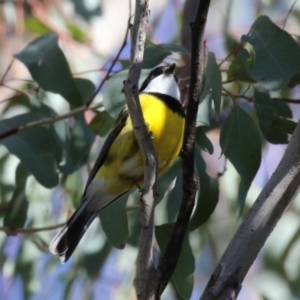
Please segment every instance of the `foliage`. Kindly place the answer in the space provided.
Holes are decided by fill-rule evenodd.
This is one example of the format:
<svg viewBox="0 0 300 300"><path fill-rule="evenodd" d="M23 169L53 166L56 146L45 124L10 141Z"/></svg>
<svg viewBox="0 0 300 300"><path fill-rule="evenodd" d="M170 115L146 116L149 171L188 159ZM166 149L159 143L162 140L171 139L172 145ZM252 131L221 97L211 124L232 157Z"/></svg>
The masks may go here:
<svg viewBox="0 0 300 300"><path fill-rule="evenodd" d="M18 166L15 171L15 185L11 186L0 179L0 219L7 235L13 235L21 229L39 225L33 222L32 214L40 214L38 210L30 213L31 193L28 186L34 182L48 189L56 186L56 191L63 190L71 200L67 204L72 207L77 206L82 186L81 171L83 167L89 168L97 151L92 151L93 142L106 136L126 101L121 91L128 70L117 70L116 74L105 77L105 88L101 91L103 108L95 110L90 123L84 113L95 92L95 86L89 79L75 77L64 53L58 42L58 35L31 15L26 20L26 29L40 35L14 56L25 65L34 81L31 87L25 84L10 100L4 103L3 113L5 117L0 123L1 144L6 148L0 160L1 174L12 154L18 158ZM197 122L196 146L194 163L199 184L195 210L190 222L190 233L185 239L182 253L172 280L172 285L181 299L189 299L192 295L195 260L190 242L191 238L200 232L217 207L221 191L218 176L212 176L207 170L204 152L213 154L215 149L207 134L214 126L220 129L220 144L223 154L231 163L240 177L236 205L239 215L243 215L248 192L261 164L262 150L265 143L286 144L295 126L292 111L285 100L297 82L300 71L300 48L293 36L266 16L260 16L253 24L249 34L243 35L230 51L226 72L221 70L224 61L219 63L214 52L208 52ZM65 300L76 283L76 275L84 270L86 278L93 280L98 277L106 262L113 251L111 245L119 249L132 246L136 248L138 232L139 216L136 210L139 193L131 193L99 213L102 231L106 237L97 232L96 225L90 230L92 236L85 252L75 257L68 268L69 273L55 274L62 277ZM170 169L158 179L157 189L158 193L155 221L155 230L159 247L163 252L180 206L182 182L180 158ZM150 69L161 63L175 61L181 71L190 52L176 43L156 44L149 39L146 48L141 81L146 77ZM19 245L14 258L5 249L5 241L2 245L1 263L15 259L15 275L24 282L24 297L30 299L29 281L33 280L34 259L29 259L24 253L26 249L24 242ZM59 101L68 103L71 114L68 119L50 122L61 114L56 112L54 103L48 100L49 92L60 95ZM34 234L25 237L37 250L46 252L50 236ZM53 200L53 212L42 215L52 221L66 219L66 210L62 209L61 199ZM74 24L66 24L73 38L81 42L87 40L83 32ZM80 9L80 1L74 1L76 10L80 10L85 19L89 20L100 8L90 11ZM47 261L40 262L50 273L57 259L47 257ZM8 116L12 112L21 107L27 112ZM300 296L291 279L291 289L295 296ZM129 65L127 60L119 57L118 61L124 66ZM38 201L48 202L52 199L44 197ZM81 113L76 112L77 108L82 108ZM42 120L51 120L46 125ZM51 222L42 222L43 227ZM31 123L36 124L26 129ZM62 212L62 217L56 217Z"/></svg>

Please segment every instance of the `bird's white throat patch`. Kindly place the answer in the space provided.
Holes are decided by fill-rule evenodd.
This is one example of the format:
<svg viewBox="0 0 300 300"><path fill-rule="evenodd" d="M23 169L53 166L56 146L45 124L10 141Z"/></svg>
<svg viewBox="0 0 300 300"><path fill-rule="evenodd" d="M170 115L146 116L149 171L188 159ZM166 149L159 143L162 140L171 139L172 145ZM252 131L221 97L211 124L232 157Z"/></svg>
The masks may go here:
<svg viewBox="0 0 300 300"><path fill-rule="evenodd" d="M180 91L177 83L173 75L169 75L161 74L150 81L146 88L141 92L144 93L158 93L165 94L174 98L180 101Z"/></svg>

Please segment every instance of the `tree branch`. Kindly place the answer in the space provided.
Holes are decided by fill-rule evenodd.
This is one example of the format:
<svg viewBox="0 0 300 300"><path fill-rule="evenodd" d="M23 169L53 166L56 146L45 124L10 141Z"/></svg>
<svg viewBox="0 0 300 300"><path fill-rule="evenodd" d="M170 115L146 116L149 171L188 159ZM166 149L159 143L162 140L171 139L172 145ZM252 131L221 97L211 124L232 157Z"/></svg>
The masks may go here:
<svg viewBox="0 0 300 300"><path fill-rule="evenodd" d="M197 189L197 182L194 171L194 147L196 128L196 121L202 83L202 77L204 66L204 56L203 37L210 1L208 0L200 0L195 20L191 25L192 42L191 55L191 70L190 81L189 100L187 110L184 138L182 152L183 191L182 203L180 209L171 237L159 268L161 273L161 276L157 293L156 299L159 299L161 295L168 283L174 271L179 257L191 214L194 206L195 197Z"/></svg>
<svg viewBox="0 0 300 300"><path fill-rule="evenodd" d="M300 121L299 121L290 142L282 159L276 170L269 181L260 194L245 219L240 226L223 255L200 300L231 299L227 295L234 295L235 299L239 293L242 282L257 255L284 212L288 206L298 193L300 189Z"/></svg>
<svg viewBox="0 0 300 300"><path fill-rule="evenodd" d="M155 291L153 285L156 281L153 280L156 276L157 271L153 267L153 257L152 244L154 228L154 197L155 193L154 188L157 171L157 157L145 124L141 110L139 99L139 94L138 83L142 66L144 50L144 46L146 38L146 30L149 18L148 0L137 0L136 3L134 23L132 30L132 43L130 63L130 68L126 82L124 84L124 90L134 130L144 161L144 186L141 201L140 233L138 246L137 273L135 280L135 286L138 299L153 299Z"/></svg>
<svg viewBox="0 0 300 300"><path fill-rule="evenodd" d="M14 134L33 128L46 125L55 123L55 122L75 116L88 110L93 110L99 108L103 106L103 102L93 105L95 106L88 107L84 105L69 112L68 113L51 118L46 118L36 121L30 122L26 124L16 127L10 129L0 134L0 140L8 137Z"/></svg>

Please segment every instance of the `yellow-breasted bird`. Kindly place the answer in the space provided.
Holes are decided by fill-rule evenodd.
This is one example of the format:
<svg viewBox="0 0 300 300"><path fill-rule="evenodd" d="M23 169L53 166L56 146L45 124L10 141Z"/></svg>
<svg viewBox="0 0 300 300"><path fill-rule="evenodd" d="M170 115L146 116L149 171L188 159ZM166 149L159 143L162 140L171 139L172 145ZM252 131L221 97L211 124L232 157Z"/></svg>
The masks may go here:
<svg viewBox="0 0 300 300"><path fill-rule="evenodd" d="M62 263L66 262L74 251L85 232L101 210L127 192L135 189L143 183L143 160L133 129L127 106L125 106L118 118L115 126L107 138L88 178L80 206L74 213L64 227L53 239L49 248L52 253L59 256ZM162 174L172 163L178 155L182 146L185 118L184 110L180 101L180 92L174 72L175 64L170 66L158 67L151 71L140 88L139 95L143 116L157 154L158 162L158 175Z"/></svg>

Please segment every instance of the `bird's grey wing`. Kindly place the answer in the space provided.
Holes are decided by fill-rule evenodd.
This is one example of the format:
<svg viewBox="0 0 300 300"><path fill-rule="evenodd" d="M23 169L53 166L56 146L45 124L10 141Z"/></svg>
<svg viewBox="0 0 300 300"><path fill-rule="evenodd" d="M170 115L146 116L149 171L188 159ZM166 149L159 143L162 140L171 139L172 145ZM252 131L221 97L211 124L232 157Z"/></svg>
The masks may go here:
<svg viewBox="0 0 300 300"><path fill-rule="evenodd" d="M87 181L83 195L83 200L86 193L88 187L94 178L99 169L102 165L105 159L112 144L115 140L118 135L123 128L128 118L129 114L128 109L125 107L121 112L116 121L116 124L106 139L96 161L93 166Z"/></svg>

